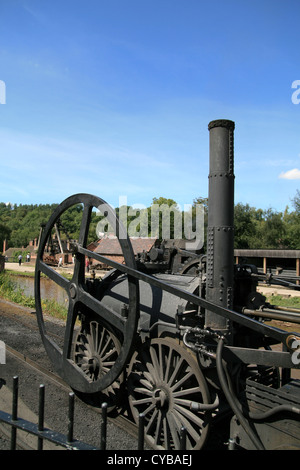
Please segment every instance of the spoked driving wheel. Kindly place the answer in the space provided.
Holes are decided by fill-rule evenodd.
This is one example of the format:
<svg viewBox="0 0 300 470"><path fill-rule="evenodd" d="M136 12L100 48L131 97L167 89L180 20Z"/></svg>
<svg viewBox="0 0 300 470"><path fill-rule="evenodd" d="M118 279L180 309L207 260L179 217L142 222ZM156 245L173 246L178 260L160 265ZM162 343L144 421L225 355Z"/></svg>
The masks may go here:
<svg viewBox="0 0 300 470"><path fill-rule="evenodd" d="M209 429L210 413L195 411L193 404L203 403L208 404L210 399L206 381L196 361L190 353L171 339L158 339L151 340L149 345L142 348L133 355L129 367L128 377L129 401L133 416L137 423L141 412L145 417L145 439L152 448L172 450L180 449L180 434L183 427L186 432L186 448L190 450L201 448L206 440Z"/></svg>
<svg viewBox="0 0 300 470"><path fill-rule="evenodd" d="M117 336L103 323L99 323L96 318L89 321L83 321L81 329L75 341L73 357L75 362L88 377L92 382L96 381L101 377L108 373L113 366L120 353L121 348L121 344ZM101 392L86 395L77 392L81 399L91 405L100 407L106 401L109 411L119 403L121 396L121 389L124 379L124 373L122 372L115 382Z"/></svg>
<svg viewBox="0 0 300 470"><path fill-rule="evenodd" d="M124 370L131 354L138 321L138 284L135 278L129 275L127 277L129 296L126 317L120 312L112 310L101 302L101 280L98 286L96 295L89 287L85 274L85 264L87 259L92 259L113 266L112 262L87 248L91 229L95 230L95 210L113 228L120 244L124 259L124 265L135 269L135 262L132 247L126 232L116 215L114 210L104 201L98 197L86 194L77 194L63 201L55 210L44 229L40 240L36 263L35 278L35 295L37 319L42 339L47 353L55 369L66 382L76 391L89 394L93 394L108 388L113 384ZM41 293L41 281L45 276L55 284L61 287L68 299L68 309L63 339L60 343L51 335L45 320L45 313ZM89 328L89 339L95 337L96 332L101 335L100 331L116 332L120 343L116 349L114 359L107 368L105 362L97 355L99 350L97 346L89 359L87 350L80 360L78 355L73 357L73 342L79 320L84 317L86 332ZM74 256L74 265L72 279L68 279L53 266L53 259L58 258L63 250L64 240L55 238L64 217L73 218L78 224L77 241L72 243L73 247L70 254ZM88 374L83 362L87 357L92 374ZM69 239L64 241L71 244Z"/></svg>

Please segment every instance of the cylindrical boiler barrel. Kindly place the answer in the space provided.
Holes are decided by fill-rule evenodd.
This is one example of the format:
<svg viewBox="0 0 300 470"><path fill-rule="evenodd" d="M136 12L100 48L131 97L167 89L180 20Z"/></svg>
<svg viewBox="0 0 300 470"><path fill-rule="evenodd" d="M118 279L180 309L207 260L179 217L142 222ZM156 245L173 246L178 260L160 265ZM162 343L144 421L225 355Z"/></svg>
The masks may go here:
<svg viewBox="0 0 300 470"><path fill-rule="evenodd" d="M227 120L210 121L208 128L210 133L210 161L209 184L207 250L207 267L206 296L207 300L224 307L232 308L233 288L234 253L234 163L233 158L234 122ZM205 320L206 326L221 332L226 335L230 333L231 326L226 318L207 310Z"/></svg>

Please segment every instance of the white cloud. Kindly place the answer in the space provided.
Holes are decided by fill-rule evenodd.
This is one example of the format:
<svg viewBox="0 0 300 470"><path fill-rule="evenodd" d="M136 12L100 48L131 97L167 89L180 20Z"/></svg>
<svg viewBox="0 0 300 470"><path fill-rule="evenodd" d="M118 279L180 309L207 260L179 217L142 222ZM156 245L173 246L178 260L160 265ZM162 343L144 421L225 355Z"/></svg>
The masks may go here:
<svg viewBox="0 0 300 470"><path fill-rule="evenodd" d="M282 172L279 176L279 178L283 179L287 179L292 180L300 179L300 170L296 168L293 169L286 172Z"/></svg>

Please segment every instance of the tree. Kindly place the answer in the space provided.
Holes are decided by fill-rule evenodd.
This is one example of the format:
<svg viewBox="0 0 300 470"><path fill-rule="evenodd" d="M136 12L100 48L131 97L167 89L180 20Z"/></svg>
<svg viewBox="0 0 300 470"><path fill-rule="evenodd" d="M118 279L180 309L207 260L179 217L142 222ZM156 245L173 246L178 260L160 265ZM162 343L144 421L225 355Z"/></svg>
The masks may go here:
<svg viewBox="0 0 300 470"><path fill-rule="evenodd" d="M255 243L255 239L257 224L257 219L255 209L247 204L238 203L235 207L234 212L234 232L235 248L245 249L252 248Z"/></svg>
<svg viewBox="0 0 300 470"><path fill-rule="evenodd" d="M2 224L1 233L2 239L4 235L8 242L8 247L20 247L28 244L29 241L39 236L41 224L47 222L57 205L56 204L38 205L15 205L0 203L0 224Z"/></svg>
<svg viewBox="0 0 300 470"><path fill-rule="evenodd" d="M283 220L283 215L281 212L277 212L272 209L269 209L264 212L264 216L265 222L263 225L263 231L262 238L264 241L264 248L285 248L285 242L286 232Z"/></svg>
<svg viewBox="0 0 300 470"><path fill-rule="evenodd" d="M4 240L8 240L10 237L11 230L5 225L1 223L0 224L0 252L2 251L2 247L3 247Z"/></svg>
<svg viewBox="0 0 300 470"><path fill-rule="evenodd" d="M287 244L289 249L300 249L300 213L296 210L290 213L286 208L286 210L284 214L284 221L286 233L286 242Z"/></svg>
<svg viewBox="0 0 300 470"><path fill-rule="evenodd" d="M292 203L294 207L297 214L300 214L300 191L298 190L297 189L296 194L292 200Z"/></svg>
<svg viewBox="0 0 300 470"><path fill-rule="evenodd" d="M148 220L150 223L150 230L151 236L155 236L160 239L170 239L183 238L183 223L182 214L176 201L175 200L162 197L157 198L153 198L152 204L148 210Z"/></svg>
<svg viewBox="0 0 300 470"><path fill-rule="evenodd" d="M237 203L234 208L235 216L234 220L235 232L235 248L263 249L272 248L300 249L300 191L298 190L292 201L294 211L289 211L288 206L284 212L278 212L271 208L267 210L257 209L247 204ZM188 238L186 231L184 214L174 199L162 197L155 197L151 206L143 209L135 209L125 206L124 211L126 217L125 222L130 229L138 236L156 236L161 239L166 238ZM4 238L8 243L8 247L16 247L27 246L29 241L39 236L41 225L47 222L58 204L13 205L8 203L0 203L0 250L2 249ZM83 208L81 204L76 204L63 213L61 220L64 230L61 234L62 238L70 238L77 239ZM193 200L192 209L192 223L189 227L191 234L195 233L196 213L197 206L201 205L204 210L204 237L206 237L208 216L208 198L198 197ZM97 234L96 228L99 222L100 218L96 212L92 212L88 241L95 241ZM117 208L115 212L119 213L122 208Z"/></svg>

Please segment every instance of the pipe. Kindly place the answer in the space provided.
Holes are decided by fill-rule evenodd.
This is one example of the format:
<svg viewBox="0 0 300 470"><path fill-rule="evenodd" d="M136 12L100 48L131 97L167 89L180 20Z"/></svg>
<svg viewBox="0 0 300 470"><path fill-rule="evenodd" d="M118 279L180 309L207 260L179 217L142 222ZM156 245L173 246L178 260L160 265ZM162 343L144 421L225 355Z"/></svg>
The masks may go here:
<svg viewBox="0 0 300 470"><path fill-rule="evenodd" d="M250 412L249 414L249 418L250 418L254 421L256 421L265 420L278 413L283 412L293 413L299 415L300 415L300 408L290 404L283 404L274 407L267 411L259 413L254 413Z"/></svg>
<svg viewBox="0 0 300 470"><path fill-rule="evenodd" d="M297 313L299 316L300 314L300 309L298 308L287 307L274 305L269 305L269 309L272 310L278 310L286 312L290 312Z"/></svg>
<svg viewBox="0 0 300 470"><path fill-rule="evenodd" d="M215 400L213 403L203 403L191 402L190 407L191 410L194 411L212 411L218 408L219 404L219 398L217 394Z"/></svg>
<svg viewBox="0 0 300 470"><path fill-rule="evenodd" d="M286 313L272 309L267 309L263 308L262 310L255 310L244 308L242 308L240 312L246 315L256 316L262 318L266 318L271 319L288 322L299 324L300 324L300 316L298 315L294 315Z"/></svg>

